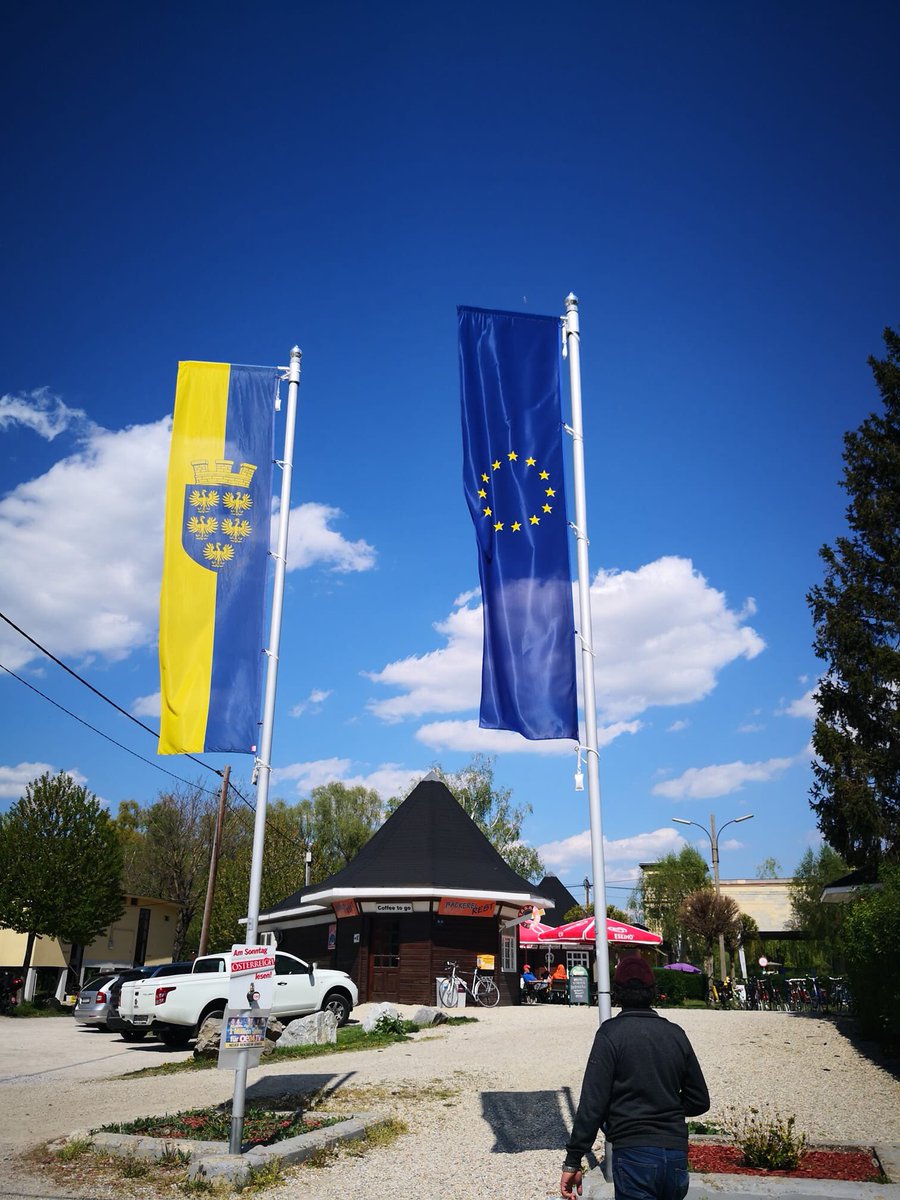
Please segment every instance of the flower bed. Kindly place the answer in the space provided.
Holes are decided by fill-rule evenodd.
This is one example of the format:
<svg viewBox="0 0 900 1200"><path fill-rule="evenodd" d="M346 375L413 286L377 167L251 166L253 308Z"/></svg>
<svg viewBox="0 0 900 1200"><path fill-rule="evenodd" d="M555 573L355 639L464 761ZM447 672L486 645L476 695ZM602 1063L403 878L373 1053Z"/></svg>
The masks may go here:
<svg viewBox="0 0 900 1200"><path fill-rule="evenodd" d="M160 1116L141 1118L131 1122L103 1126L103 1132L127 1134L141 1134L162 1139L193 1139L212 1142L230 1140L231 1112L219 1109L205 1108ZM305 1115L300 1111L288 1113L248 1107L245 1113L243 1129L243 1143L245 1147L262 1146L333 1125L345 1118L335 1116Z"/></svg>
<svg viewBox="0 0 900 1200"><path fill-rule="evenodd" d="M733 1144L693 1143L689 1147L689 1168L694 1172L823 1179L860 1182L880 1182L885 1178L874 1155L864 1150L807 1150L802 1153L799 1166L794 1170L771 1170L741 1166L742 1150Z"/></svg>

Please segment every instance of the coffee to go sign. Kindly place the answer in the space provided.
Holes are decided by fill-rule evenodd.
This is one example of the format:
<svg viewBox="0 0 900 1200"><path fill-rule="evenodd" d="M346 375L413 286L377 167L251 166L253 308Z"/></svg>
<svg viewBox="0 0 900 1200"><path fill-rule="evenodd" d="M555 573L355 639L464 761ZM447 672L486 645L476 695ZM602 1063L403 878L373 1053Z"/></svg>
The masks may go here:
<svg viewBox="0 0 900 1200"><path fill-rule="evenodd" d="M439 902L438 914L448 916L487 917L494 917L496 910L496 901L486 900L449 897L442 897Z"/></svg>

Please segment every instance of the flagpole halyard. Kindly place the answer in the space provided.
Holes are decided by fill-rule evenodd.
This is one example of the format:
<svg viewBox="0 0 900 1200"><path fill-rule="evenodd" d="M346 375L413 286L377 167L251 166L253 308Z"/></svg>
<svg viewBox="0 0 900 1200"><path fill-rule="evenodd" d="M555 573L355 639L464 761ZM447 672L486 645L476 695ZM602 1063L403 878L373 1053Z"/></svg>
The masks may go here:
<svg viewBox="0 0 900 1200"><path fill-rule="evenodd" d="M596 707L586 508L580 357L580 334L577 297L570 293L565 300L564 332L569 366L573 460L573 488L575 503L575 518L573 525L576 538L579 609L578 633L581 651L585 739L582 747L586 757L591 838L591 859L594 882L594 919L604 921L606 914L606 893L600 788L598 736ZM609 1019L611 1012L609 956L607 939L597 937L596 942L599 1023Z"/></svg>
<svg viewBox="0 0 900 1200"><path fill-rule="evenodd" d="M263 716L257 762L258 780L247 916L245 945L251 946L257 943L267 807L271 769L271 760L289 525L294 443L302 354L296 345L291 352L287 376L289 383L285 430L284 456L280 464L282 471L279 518L279 534L274 559L274 579ZM247 1078L246 1051L245 1060L236 1070L229 1149L231 1154L241 1154Z"/></svg>

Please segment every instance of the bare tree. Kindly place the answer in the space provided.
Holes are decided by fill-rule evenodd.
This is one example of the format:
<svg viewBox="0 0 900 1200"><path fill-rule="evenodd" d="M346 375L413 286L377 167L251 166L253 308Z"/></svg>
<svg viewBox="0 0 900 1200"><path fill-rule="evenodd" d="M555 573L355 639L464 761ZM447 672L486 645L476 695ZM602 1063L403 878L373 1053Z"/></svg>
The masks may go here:
<svg viewBox="0 0 900 1200"><path fill-rule="evenodd" d="M704 967L707 973L712 974L713 945L721 934L728 938L733 937L740 926L741 914L737 903L730 897L716 894L712 889L704 888L693 892L684 898L679 909L679 920L687 929L703 938L705 946Z"/></svg>

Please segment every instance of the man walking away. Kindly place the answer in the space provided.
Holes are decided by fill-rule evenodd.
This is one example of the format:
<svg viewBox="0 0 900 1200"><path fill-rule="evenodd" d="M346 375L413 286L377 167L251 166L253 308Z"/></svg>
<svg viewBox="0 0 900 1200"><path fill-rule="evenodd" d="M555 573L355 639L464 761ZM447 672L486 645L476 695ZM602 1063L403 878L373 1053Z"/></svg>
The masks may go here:
<svg viewBox="0 0 900 1200"><path fill-rule="evenodd" d="M582 1191L582 1157L592 1148L600 1128L613 1146L613 1178L616 1200L683 1200L689 1186L687 1154L688 1138L685 1117L704 1113L709 1107L709 1094L702 1070L687 1036L680 1027L660 1017L651 1007L655 994L654 976L648 963L637 953L621 959L614 973L614 999L623 1010L597 1030L585 1072L581 1096L563 1166L559 1190L565 1200L576 1200Z"/></svg>

